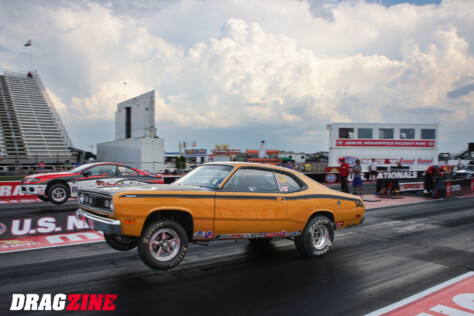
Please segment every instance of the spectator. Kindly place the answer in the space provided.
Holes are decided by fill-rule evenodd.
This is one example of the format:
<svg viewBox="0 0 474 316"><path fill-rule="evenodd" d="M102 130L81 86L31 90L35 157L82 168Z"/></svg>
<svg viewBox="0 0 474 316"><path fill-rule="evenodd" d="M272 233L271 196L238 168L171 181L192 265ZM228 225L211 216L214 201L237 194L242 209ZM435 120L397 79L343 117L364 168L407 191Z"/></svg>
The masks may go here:
<svg viewBox="0 0 474 316"><path fill-rule="evenodd" d="M292 169L293 171L294 168L291 162L292 161L288 161L286 165L286 166L288 169Z"/></svg>
<svg viewBox="0 0 474 316"><path fill-rule="evenodd" d="M55 171L63 171L63 165L58 159L55 164Z"/></svg>
<svg viewBox="0 0 474 316"><path fill-rule="evenodd" d="M46 167L45 163L42 161L41 160L38 164L38 172L40 173L45 171L45 167Z"/></svg>
<svg viewBox="0 0 474 316"><path fill-rule="evenodd" d="M0 161L4 161L3 160L6 156L6 155L0 148Z"/></svg>
<svg viewBox="0 0 474 316"><path fill-rule="evenodd" d="M431 195L433 191L433 184L434 178L433 176L435 171L438 167L435 165L429 166L425 173L424 180L424 194L427 195Z"/></svg>
<svg viewBox="0 0 474 316"><path fill-rule="evenodd" d="M464 165L461 158L458 158L457 166L456 164L458 170L460 170L464 169L465 166Z"/></svg>
<svg viewBox="0 0 474 316"><path fill-rule="evenodd" d="M345 162L345 158L341 158L340 161L341 163L339 168L340 180L341 184L341 188L342 192L344 192L349 193L348 184L348 176L350 172L350 166Z"/></svg>
<svg viewBox="0 0 474 316"><path fill-rule="evenodd" d="M372 159L370 164L369 167L369 180L371 181L375 181L377 178L377 167L375 163L375 159Z"/></svg>
<svg viewBox="0 0 474 316"><path fill-rule="evenodd" d="M446 195L446 187L444 179L444 171L440 168L435 168L433 172L433 179L435 184L436 192L434 192L433 197L436 198L444 198Z"/></svg>
<svg viewBox="0 0 474 316"><path fill-rule="evenodd" d="M362 196L362 188L363 184L362 179L361 167L359 159L356 159L356 163L354 167L352 167L352 171L354 174L353 185L354 191L354 195L357 195L357 187L359 187L360 196Z"/></svg>

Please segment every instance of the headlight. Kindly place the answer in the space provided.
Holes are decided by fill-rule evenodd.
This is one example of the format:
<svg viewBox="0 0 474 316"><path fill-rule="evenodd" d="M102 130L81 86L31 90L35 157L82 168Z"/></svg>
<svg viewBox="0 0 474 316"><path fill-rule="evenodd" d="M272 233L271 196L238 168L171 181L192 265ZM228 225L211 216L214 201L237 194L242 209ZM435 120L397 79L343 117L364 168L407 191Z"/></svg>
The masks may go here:
<svg viewBox="0 0 474 316"><path fill-rule="evenodd" d="M84 204L86 196L85 194L80 194L79 200L81 204Z"/></svg>
<svg viewBox="0 0 474 316"><path fill-rule="evenodd" d="M109 208L111 203L110 202L112 201L108 200L105 200L104 203L105 208Z"/></svg>
<svg viewBox="0 0 474 316"><path fill-rule="evenodd" d="M41 180L38 178L29 178L27 179L26 179L24 183L31 183L38 182Z"/></svg>
<svg viewBox="0 0 474 316"><path fill-rule="evenodd" d="M114 211L114 207L113 200L110 200L110 208L113 212Z"/></svg>

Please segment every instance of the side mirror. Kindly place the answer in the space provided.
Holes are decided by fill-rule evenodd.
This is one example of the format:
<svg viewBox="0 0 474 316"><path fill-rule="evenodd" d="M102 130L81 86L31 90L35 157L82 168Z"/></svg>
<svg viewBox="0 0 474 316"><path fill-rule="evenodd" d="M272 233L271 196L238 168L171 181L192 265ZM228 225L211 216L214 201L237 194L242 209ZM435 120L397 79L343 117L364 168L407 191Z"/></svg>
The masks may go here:
<svg viewBox="0 0 474 316"><path fill-rule="evenodd" d="M91 175L92 172L88 170L86 172L85 170L82 174L86 177L89 177L87 176Z"/></svg>

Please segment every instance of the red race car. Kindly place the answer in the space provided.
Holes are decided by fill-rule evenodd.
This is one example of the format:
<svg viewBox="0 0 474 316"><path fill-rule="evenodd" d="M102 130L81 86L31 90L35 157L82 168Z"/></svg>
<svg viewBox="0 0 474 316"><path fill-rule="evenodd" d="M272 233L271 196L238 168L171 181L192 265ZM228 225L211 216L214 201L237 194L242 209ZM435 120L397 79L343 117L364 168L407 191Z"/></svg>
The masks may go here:
<svg viewBox="0 0 474 316"><path fill-rule="evenodd" d="M164 180L162 175L152 175L135 168L116 163L93 163L80 166L70 171L53 173L47 173L30 175L24 178L21 182L21 191L26 194L37 195L39 199L46 201L50 201L55 204L63 204L71 197L76 198L79 187L95 187L121 185L153 183L163 184Z"/></svg>

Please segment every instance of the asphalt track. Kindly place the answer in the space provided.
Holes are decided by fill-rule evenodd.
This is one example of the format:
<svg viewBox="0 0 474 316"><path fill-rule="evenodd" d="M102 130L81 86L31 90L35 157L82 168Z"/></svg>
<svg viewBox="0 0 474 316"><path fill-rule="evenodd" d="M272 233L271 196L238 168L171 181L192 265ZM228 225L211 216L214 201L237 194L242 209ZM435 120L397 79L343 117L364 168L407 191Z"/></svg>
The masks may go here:
<svg viewBox="0 0 474 316"><path fill-rule="evenodd" d="M54 248L0 254L0 315L42 314L46 312L9 312L13 293L67 293L110 293L118 295L114 315L364 315L470 271L474 271L474 196L427 201L414 204L368 209L364 225L336 232L334 247L325 257L314 259L302 259L290 240L275 240L267 245L254 245L244 240L211 242L209 246L190 245L188 253L180 265L171 270L160 272L149 269L141 262L136 251L118 252L111 249L103 242ZM47 203L36 203L10 208L2 206L1 212L30 212L73 211L77 205L72 201L63 206L53 206ZM88 315L105 312L81 312Z"/></svg>

